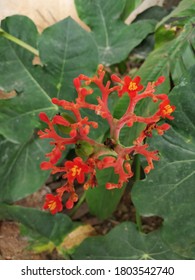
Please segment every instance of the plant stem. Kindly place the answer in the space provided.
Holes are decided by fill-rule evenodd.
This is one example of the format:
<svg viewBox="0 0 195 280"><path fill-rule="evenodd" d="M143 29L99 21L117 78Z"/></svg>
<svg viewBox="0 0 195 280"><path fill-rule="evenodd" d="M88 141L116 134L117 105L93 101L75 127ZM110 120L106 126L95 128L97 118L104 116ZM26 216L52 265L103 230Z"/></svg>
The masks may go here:
<svg viewBox="0 0 195 280"><path fill-rule="evenodd" d="M140 181L140 162L138 153L135 157L135 181L136 183L139 179ZM142 232L142 224L141 217L138 211L137 210L136 208L136 221L137 227L140 232Z"/></svg>
<svg viewBox="0 0 195 280"><path fill-rule="evenodd" d="M0 28L0 36L1 36L13 42L26 49L32 53L37 56L39 56L39 54L38 50L37 50L28 44L12 35L4 31L4 30Z"/></svg>
<svg viewBox="0 0 195 280"><path fill-rule="evenodd" d="M86 192L85 191L77 203L74 207L72 211L70 212L69 216L72 217L77 211L82 204L85 200L86 196Z"/></svg>

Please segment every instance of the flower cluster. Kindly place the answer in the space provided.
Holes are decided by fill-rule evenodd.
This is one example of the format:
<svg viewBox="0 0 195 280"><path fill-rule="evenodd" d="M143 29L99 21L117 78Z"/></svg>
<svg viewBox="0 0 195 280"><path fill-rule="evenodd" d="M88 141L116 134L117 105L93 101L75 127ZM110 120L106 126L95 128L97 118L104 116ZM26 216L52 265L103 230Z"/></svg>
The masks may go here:
<svg viewBox="0 0 195 280"><path fill-rule="evenodd" d="M65 204L66 208L71 209L78 200L78 196L75 190L75 181L83 185L85 190L99 185L96 176L96 171L111 167L118 176L118 182L106 182L106 189L120 188L134 175L131 166L131 155L140 154L145 157L148 164L143 171L148 174L153 167L153 160L159 160L158 151L152 151L148 150L149 145L145 143L145 139L152 136L154 130L160 135L170 128L168 123L159 124L159 120L166 119L172 120L175 107L171 105L167 95L165 94L154 94L157 86L164 82L164 77L159 77L157 81L148 83L145 89L141 83L141 78L138 76L133 79L126 75L123 80L115 74L111 75L111 80L104 84L105 71L102 65L99 65L96 76L90 77L80 74L73 82L78 96L74 102L53 98L52 102L66 111L70 111L75 118L68 117L64 114L57 114L51 119L43 112L39 114L40 119L47 124L48 128L43 131L38 132L39 138L49 138L53 140L49 143L54 147L52 151L45 156L49 159L41 163L41 169L46 170L51 169L52 174L60 172L66 183L56 190L56 195L48 194L44 205L44 209L49 209L52 214L62 211L63 207L63 196L65 192L70 195ZM90 128L98 129L98 123L94 121L90 121L88 117L81 114L81 109L87 109L92 110L108 122L110 129L110 135L102 144L89 137ZM117 119L113 117L108 107L108 101L109 95L113 92L117 92L120 98L126 93L129 95L129 103L126 111L121 118ZM119 138L121 129L125 126L131 127L136 122L143 123L145 127L134 141L132 146L125 147L120 143ZM136 115L135 110L137 103L146 98L150 98L157 106L156 112L150 116L145 117ZM84 156L76 156L72 161L68 160L60 167L59 162L66 147L73 144L79 150L84 151ZM92 104L87 101L87 96L93 94L93 89L89 86L94 83L99 89L102 95L97 97L97 104ZM57 129L64 128L66 132L66 137L61 135Z"/></svg>

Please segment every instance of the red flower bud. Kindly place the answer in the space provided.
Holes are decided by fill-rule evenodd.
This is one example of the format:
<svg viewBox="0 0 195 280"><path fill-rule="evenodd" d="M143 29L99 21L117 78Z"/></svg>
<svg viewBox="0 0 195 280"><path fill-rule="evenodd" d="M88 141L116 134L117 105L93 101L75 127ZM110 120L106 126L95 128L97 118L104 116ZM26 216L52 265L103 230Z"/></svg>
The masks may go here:
<svg viewBox="0 0 195 280"><path fill-rule="evenodd" d="M45 114L47 113L41 112L39 114L40 121L41 120L46 123L48 124L50 121L47 115Z"/></svg>

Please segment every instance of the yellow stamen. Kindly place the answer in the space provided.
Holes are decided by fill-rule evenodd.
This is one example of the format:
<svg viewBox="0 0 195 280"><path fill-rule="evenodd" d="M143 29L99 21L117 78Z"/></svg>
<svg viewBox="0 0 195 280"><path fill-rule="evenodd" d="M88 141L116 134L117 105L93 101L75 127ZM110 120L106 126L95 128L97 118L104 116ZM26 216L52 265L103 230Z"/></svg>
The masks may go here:
<svg viewBox="0 0 195 280"><path fill-rule="evenodd" d="M80 175L81 171L81 168L78 168L77 164L76 166L75 164L71 170L72 172L72 176L75 177L76 175Z"/></svg>
<svg viewBox="0 0 195 280"><path fill-rule="evenodd" d="M55 209L56 207L56 203L57 202L53 201L49 203L48 206L51 211Z"/></svg>
<svg viewBox="0 0 195 280"><path fill-rule="evenodd" d="M172 113L173 111L172 107L170 105L166 105L163 110L163 113L166 115L168 115Z"/></svg>
<svg viewBox="0 0 195 280"><path fill-rule="evenodd" d="M131 81L128 88L130 90L136 90L138 87L136 83Z"/></svg>

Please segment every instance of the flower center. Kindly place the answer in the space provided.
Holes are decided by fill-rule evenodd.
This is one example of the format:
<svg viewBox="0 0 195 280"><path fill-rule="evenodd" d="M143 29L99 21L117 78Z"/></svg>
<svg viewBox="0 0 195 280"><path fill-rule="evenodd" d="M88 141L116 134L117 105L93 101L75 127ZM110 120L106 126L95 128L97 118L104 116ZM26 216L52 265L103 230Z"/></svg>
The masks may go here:
<svg viewBox="0 0 195 280"><path fill-rule="evenodd" d="M56 203L57 202L53 201L49 203L48 206L51 211L55 209L56 207Z"/></svg>
<svg viewBox="0 0 195 280"><path fill-rule="evenodd" d="M163 113L166 115L170 115L173 111L172 107L170 105L166 105L163 110Z"/></svg>
<svg viewBox="0 0 195 280"><path fill-rule="evenodd" d="M136 90L138 87L136 83L131 81L128 88L130 90Z"/></svg>
<svg viewBox="0 0 195 280"><path fill-rule="evenodd" d="M82 168L80 168L76 165L75 164L71 170L72 172L72 176L75 177L76 175L80 175L81 169Z"/></svg>

